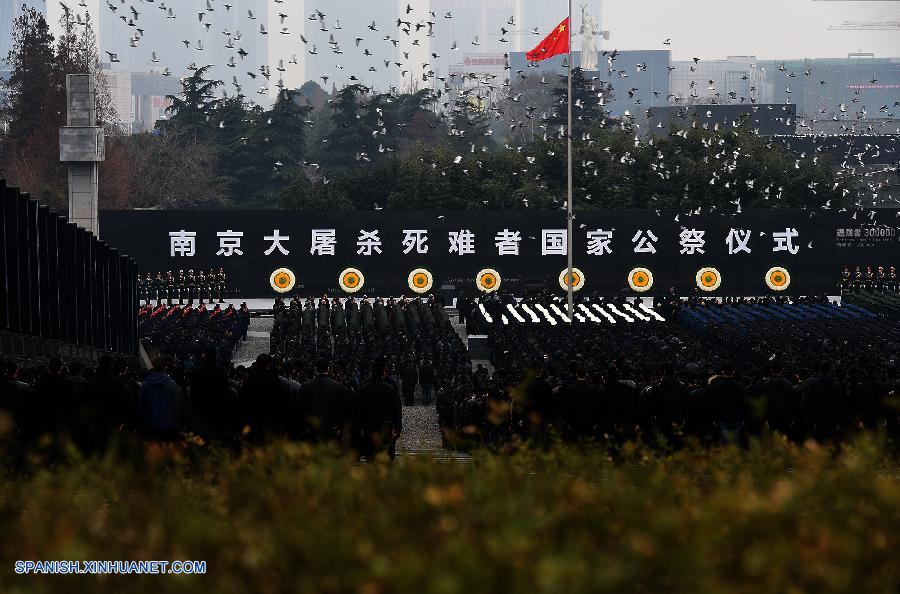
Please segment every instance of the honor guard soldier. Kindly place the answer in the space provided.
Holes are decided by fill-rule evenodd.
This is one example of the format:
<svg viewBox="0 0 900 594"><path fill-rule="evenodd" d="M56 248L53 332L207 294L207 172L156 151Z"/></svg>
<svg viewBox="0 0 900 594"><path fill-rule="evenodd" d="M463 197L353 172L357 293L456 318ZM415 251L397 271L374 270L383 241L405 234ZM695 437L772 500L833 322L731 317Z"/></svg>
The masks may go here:
<svg viewBox="0 0 900 594"><path fill-rule="evenodd" d="M138 276L138 281L137 285L139 305L146 304L147 288L147 284L143 277ZM146 279L149 280L149 274Z"/></svg>
<svg viewBox="0 0 900 594"><path fill-rule="evenodd" d="M888 272L888 280L889 286L892 291L897 291L899 287L898 286L898 279L896 269L894 266L890 266Z"/></svg>
<svg viewBox="0 0 900 594"><path fill-rule="evenodd" d="M193 305L193 301L195 296L196 288L196 278L192 269L190 269L187 274L186 281L188 301L189 306Z"/></svg>
<svg viewBox="0 0 900 594"><path fill-rule="evenodd" d="M865 288L868 290L874 290L874 281L875 275L870 264L867 268L865 275Z"/></svg>
<svg viewBox="0 0 900 594"><path fill-rule="evenodd" d="M197 273L196 279L198 290L198 294L199 304L203 304L206 296L207 290L207 280L204 272L201 268Z"/></svg>
<svg viewBox="0 0 900 594"><path fill-rule="evenodd" d="M178 276L176 281L179 300L179 305L183 305L183 300L185 295L186 289L186 281L185 274L183 269L178 271Z"/></svg>
<svg viewBox="0 0 900 594"><path fill-rule="evenodd" d="M165 280L165 284L167 305L171 307L172 305L172 300L175 294L176 286L175 278L172 271L167 271Z"/></svg>
<svg viewBox="0 0 900 594"><path fill-rule="evenodd" d="M164 281L161 272L158 272L153 280L153 292L158 306L162 306L162 299L164 288Z"/></svg>
<svg viewBox="0 0 900 594"><path fill-rule="evenodd" d="M841 281L841 285L844 290L849 289L851 273L848 265L844 265L842 272Z"/></svg>
<svg viewBox="0 0 900 594"><path fill-rule="evenodd" d="M884 292L887 288L886 283L886 274L883 266L877 266L876 280L878 291Z"/></svg>
<svg viewBox="0 0 900 594"><path fill-rule="evenodd" d="M215 271L211 267L208 272L206 277L208 288L207 287L209 301L209 305L214 303L214 297L217 292L217 284Z"/></svg>
<svg viewBox="0 0 900 594"><path fill-rule="evenodd" d="M862 285L863 279L863 275L860 266L856 266L854 273L853 282L854 291L858 293Z"/></svg>
<svg viewBox="0 0 900 594"><path fill-rule="evenodd" d="M224 303L224 299L226 280L226 276L223 268L220 268L216 276L216 282L218 294L218 299L219 303Z"/></svg>

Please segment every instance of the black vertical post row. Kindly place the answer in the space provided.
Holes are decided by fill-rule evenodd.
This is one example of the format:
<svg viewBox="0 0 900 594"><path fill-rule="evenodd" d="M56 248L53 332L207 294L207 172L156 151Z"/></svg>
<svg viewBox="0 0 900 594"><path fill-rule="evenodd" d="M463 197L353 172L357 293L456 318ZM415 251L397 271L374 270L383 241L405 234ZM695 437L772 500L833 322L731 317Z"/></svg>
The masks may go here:
<svg viewBox="0 0 900 594"><path fill-rule="evenodd" d="M0 180L0 330L5 330L9 328L9 300L7 282L7 260L9 256L7 251L6 210L5 206L6 198L6 187L5 180Z"/></svg>
<svg viewBox="0 0 900 594"><path fill-rule="evenodd" d="M47 269L46 298L49 329L49 337L55 340L63 340L61 321L61 309L66 307L65 300L60 299L60 279L64 272L64 261L59 250L65 223L61 221L58 215L53 212L48 212L46 220L47 254Z"/></svg>
<svg viewBox="0 0 900 594"><path fill-rule="evenodd" d="M6 274L8 306L8 329L13 332L21 332L21 312L20 305L21 299L19 283L20 274L19 270L21 261L19 257L19 237L21 229L19 217L19 194L16 188L6 188L4 195L3 208L5 212L4 221L4 250L6 254Z"/></svg>
<svg viewBox="0 0 900 594"><path fill-rule="evenodd" d="M38 309L40 322L40 335L45 338L51 338L51 328L50 319L51 299L49 287L50 266L48 233L49 219L49 207L39 205L37 215L38 292L39 298L39 305Z"/></svg>
<svg viewBox="0 0 900 594"><path fill-rule="evenodd" d="M38 207L38 202L29 198L24 201L26 217L25 224L25 243L27 272L23 283L26 291L27 299L23 304L27 309L27 332L33 336L40 336L39 293L38 233L37 227Z"/></svg>

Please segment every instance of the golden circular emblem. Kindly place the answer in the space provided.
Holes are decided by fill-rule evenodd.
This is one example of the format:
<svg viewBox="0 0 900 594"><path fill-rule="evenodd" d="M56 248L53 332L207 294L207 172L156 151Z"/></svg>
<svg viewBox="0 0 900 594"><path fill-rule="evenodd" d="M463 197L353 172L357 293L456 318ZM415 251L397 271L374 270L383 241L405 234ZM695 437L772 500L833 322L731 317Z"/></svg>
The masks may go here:
<svg viewBox="0 0 900 594"><path fill-rule="evenodd" d="M585 276L580 269L573 267L572 270L572 274L571 283L573 291L578 291L584 286ZM569 272L567 267L560 272L559 281L560 286L563 290L568 291L569 283L566 281L569 280Z"/></svg>
<svg viewBox="0 0 900 594"><path fill-rule="evenodd" d="M653 284L653 276L649 269L641 267L638 267L631 270L628 275L628 282L631 289L637 292L644 292L649 290Z"/></svg>
<svg viewBox="0 0 900 594"><path fill-rule="evenodd" d="M717 269L712 267L706 267L699 270L696 275L696 284L701 290L709 292L714 291L721 285L721 275Z"/></svg>
<svg viewBox="0 0 900 594"><path fill-rule="evenodd" d="M351 293L357 292L363 287L365 280L361 271L355 268L347 268L340 273L339 278L339 285L344 292Z"/></svg>
<svg viewBox="0 0 900 594"><path fill-rule="evenodd" d="M769 288L775 291L782 291L788 288L791 282L791 278L789 273L784 267L772 267L767 271L765 279Z"/></svg>
<svg viewBox="0 0 900 594"><path fill-rule="evenodd" d="M418 269L412 270L408 276L408 285L413 292L421 294L426 293L431 290L433 283L433 276L428 270L420 268Z"/></svg>
<svg viewBox="0 0 900 594"><path fill-rule="evenodd" d="M296 280L294 273L290 269L284 268L279 268L272 273L270 277L270 285L276 292L283 293L289 292L294 288Z"/></svg>
<svg viewBox="0 0 900 594"><path fill-rule="evenodd" d="M501 279L499 273L493 269L487 268L480 270L476 276L476 284L478 289L483 292L492 292L497 290L501 283Z"/></svg>

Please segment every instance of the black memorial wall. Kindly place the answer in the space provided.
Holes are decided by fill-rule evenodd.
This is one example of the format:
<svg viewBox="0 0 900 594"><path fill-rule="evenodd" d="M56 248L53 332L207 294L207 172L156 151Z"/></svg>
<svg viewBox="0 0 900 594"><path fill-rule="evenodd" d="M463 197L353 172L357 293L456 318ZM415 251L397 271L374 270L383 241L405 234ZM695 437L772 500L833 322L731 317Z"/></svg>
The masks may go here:
<svg viewBox="0 0 900 594"><path fill-rule="evenodd" d="M28 336L125 355L135 355L137 345L136 290L137 268L135 261L83 229L0 180L0 331L9 335Z"/></svg>
<svg viewBox="0 0 900 594"><path fill-rule="evenodd" d="M270 273L283 266L295 272L298 290L303 293L338 292L338 276L347 266L359 269L364 276L363 294L408 294L407 277L411 270L424 267L432 273L436 289L444 283L474 291L476 273L485 267L497 270L503 287L512 289L540 285L560 291L559 274L566 266L565 211L249 211L102 211L100 219L105 239L133 256L144 271L225 269L231 296L243 298L271 296ZM792 275L788 294L817 294L834 292L842 266L897 265L900 248L897 211L845 212L770 209L727 214L645 210L594 210L575 213L573 240L574 265L584 272L586 290L613 293L628 291L627 273L635 267L647 267L654 276L653 293L673 287L683 294L694 290L698 269L714 266L722 274L718 295L761 295L771 292L764 279L772 266L782 266Z"/></svg>

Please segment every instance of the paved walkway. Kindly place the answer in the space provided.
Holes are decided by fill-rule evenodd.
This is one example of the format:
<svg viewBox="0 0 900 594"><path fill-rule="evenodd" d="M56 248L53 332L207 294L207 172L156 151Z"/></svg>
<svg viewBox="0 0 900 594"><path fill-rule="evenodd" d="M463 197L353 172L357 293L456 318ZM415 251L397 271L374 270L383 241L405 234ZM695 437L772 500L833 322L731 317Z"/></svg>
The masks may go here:
<svg viewBox="0 0 900 594"><path fill-rule="evenodd" d="M260 353L270 353L270 335L273 327L274 319L269 317L263 318L257 317L253 317L250 321L247 340L240 343L233 356L232 360L235 366L240 365L248 366L253 362Z"/></svg>

